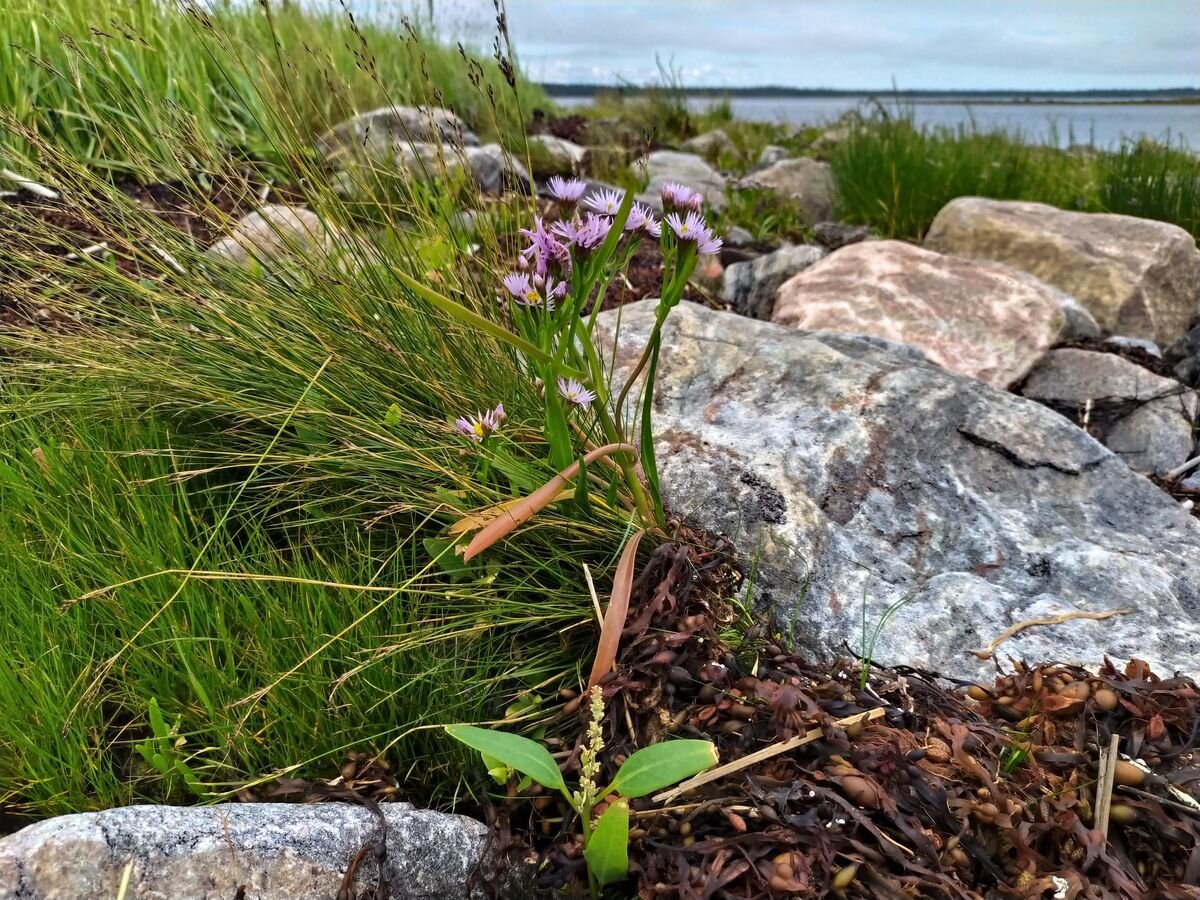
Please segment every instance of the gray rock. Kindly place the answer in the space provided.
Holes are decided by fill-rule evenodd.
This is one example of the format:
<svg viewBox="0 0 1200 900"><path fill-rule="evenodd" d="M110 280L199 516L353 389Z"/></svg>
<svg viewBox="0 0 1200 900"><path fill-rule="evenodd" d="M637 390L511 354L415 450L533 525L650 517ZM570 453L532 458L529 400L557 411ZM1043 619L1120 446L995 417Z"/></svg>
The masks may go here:
<svg viewBox="0 0 1200 900"><path fill-rule="evenodd" d="M717 128L701 134L684 141L681 147L685 151L706 156L714 156L719 153L735 150L735 144L724 130Z"/></svg>
<svg viewBox="0 0 1200 900"><path fill-rule="evenodd" d="M753 234L746 229L739 226L732 226L726 233L724 240L726 246L735 247L742 247L754 243L755 240Z"/></svg>
<svg viewBox="0 0 1200 900"><path fill-rule="evenodd" d="M1161 377L1116 354L1070 348L1050 351L1030 373L1022 388L1022 396L1042 402L1079 423L1087 426L1108 448L1122 457L1132 469L1149 474L1162 475L1184 462L1191 455L1198 408L1197 394L1172 379Z"/></svg>
<svg viewBox="0 0 1200 900"><path fill-rule="evenodd" d="M648 179L647 190L637 198L657 212L662 212L662 204L659 192L662 186L668 183L679 183L703 194L705 202L716 209L723 209L726 203L724 176L697 155L657 149L634 163L634 171L640 176Z"/></svg>
<svg viewBox="0 0 1200 900"><path fill-rule="evenodd" d="M348 157L366 156L370 160L390 159L398 143L446 143L456 147L479 145L479 140L459 117L447 109L436 107L386 106L351 117L319 137L316 142L319 152L331 161L340 161Z"/></svg>
<svg viewBox="0 0 1200 900"><path fill-rule="evenodd" d="M1200 324L1189 330L1186 334L1167 348L1164 355L1164 359L1174 366L1174 374L1183 382L1193 387L1200 387Z"/></svg>
<svg viewBox="0 0 1200 900"><path fill-rule="evenodd" d="M791 158L792 154L788 149L780 146L771 144L764 147L758 158L758 166L765 168L786 159Z"/></svg>
<svg viewBox="0 0 1200 900"><path fill-rule="evenodd" d="M0 840L0 900L115 900L125 868L132 862L131 877L125 897L141 900L234 900L332 900L355 853L381 833L378 820L362 806L328 803L308 805L252 803L194 807L137 806L61 817L40 822ZM416 809L405 803L381 805L387 825L387 875L393 889L388 898L464 898L483 895L478 889L468 892L467 881L485 853L486 826L469 818ZM358 869L357 889L364 890L376 875L373 855L369 853Z"/></svg>
<svg viewBox="0 0 1200 900"><path fill-rule="evenodd" d="M816 242L830 250L835 250L845 246L867 240L870 236L870 229L865 226L857 226L836 222L817 222L813 227L813 235Z"/></svg>
<svg viewBox="0 0 1200 900"><path fill-rule="evenodd" d="M882 662L922 665L964 678L988 677L994 668L970 654L1021 620L1065 612L1130 608L1134 612L1102 621L1077 620L1024 630L1004 644L999 655L1099 665L1104 656L1145 659L1161 672L1200 673L1200 525L1175 502L1077 427L1043 406L848 335L802 333L684 302L666 323L654 414L661 479L669 507L703 526L730 535L756 570L754 606L774 613L786 636L805 650L826 658L844 643L862 649L864 614L869 636L894 604L901 604L879 636L873 655ZM621 309L620 373L631 371L653 320L653 304L644 302ZM611 329L612 312L600 318Z"/></svg>
<svg viewBox="0 0 1200 900"><path fill-rule="evenodd" d="M1112 336L1106 339L1104 343L1115 347L1141 350L1154 357L1161 359L1163 355L1161 350L1155 342L1145 339L1126 336Z"/></svg>
<svg viewBox="0 0 1200 900"><path fill-rule="evenodd" d="M337 242L336 231L324 224L316 213L308 209L280 204L266 205L238 221L228 236L217 241L205 251L208 256L225 261L246 269L292 254L301 256L317 252L328 253L335 249Z"/></svg>
<svg viewBox="0 0 1200 900"><path fill-rule="evenodd" d="M809 147L810 151L820 156L826 155L848 140L852 134L852 124L842 124L828 129L816 138Z"/></svg>
<svg viewBox="0 0 1200 900"><path fill-rule="evenodd" d="M747 262L740 262L729 266L724 270L723 298L737 313L759 319L770 319L774 309L776 294L780 286L791 277L821 259L826 254L822 248L811 245L784 246L776 251Z"/></svg>
<svg viewBox="0 0 1200 900"><path fill-rule="evenodd" d="M531 193L533 181L527 170L516 157L502 148L499 144L494 143L478 147L467 147L464 151L474 179L480 190L486 193L500 195L507 189L523 194Z"/></svg>
<svg viewBox="0 0 1200 900"><path fill-rule="evenodd" d="M798 206L809 224L828 220L832 217L834 181L828 164L808 158L783 159L765 169L749 174L738 183L739 187L773 191L782 197Z"/></svg>
<svg viewBox="0 0 1200 900"><path fill-rule="evenodd" d="M1005 263L1029 273L1071 295L1091 312L1104 332L1149 339L1166 346L1181 336L1196 313L1200 292L1200 252L1192 235L1176 225L1129 216L1065 211L1043 204L961 197L949 202L937 215L925 237L925 246L938 252Z"/></svg>
<svg viewBox="0 0 1200 900"><path fill-rule="evenodd" d="M1060 297L1060 308L1063 312L1065 317L1065 323L1059 337L1061 341L1096 339L1101 336L1100 327L1091 313L1073 298L1063 293Z"/></svg>
<svg viewBox="0 0 1200 900"><path fill-rule="evenodd" d="M587 154L587 148L568 140L547 134L534 134L528 138L532 152L539 154L548 165L547 172L566 174L578 171L582 165Z"/></svg>

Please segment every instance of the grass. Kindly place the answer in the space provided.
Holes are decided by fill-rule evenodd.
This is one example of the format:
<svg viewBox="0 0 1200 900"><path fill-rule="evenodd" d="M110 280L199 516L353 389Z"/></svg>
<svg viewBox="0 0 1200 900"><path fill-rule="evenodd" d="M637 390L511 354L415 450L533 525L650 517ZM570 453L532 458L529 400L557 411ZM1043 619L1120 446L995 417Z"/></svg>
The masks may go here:
<svg viewBox="0 0 1200 900"><path fill-rule="evenodd" d="M286 169L294 135L312 137L354 113L390 103L439 105L453 108L484 136L521 134L520 112L547 101L540 90L520 79L516 82L520 105L506 101L512 92L498 63L426 40L412 25L392 17L358 22L336 6L222 1L198 5L142 0L9 0L0 9L0 108L76 159L147 179L184 159L196 170L210 167L232 152ZM32 149L28 142L0 132L0 156L21 161Z"/></svg>
<svg viewBox="0 0 1200 900"><path fill-rule="evenodd" d="M462 795L467 758L435 725L500 720L527 730L547 718L541 702L578 681L594 650L592 606L581 571L588 564L603 592L628 529L627 497L560 502L477 563L458 563L446 528L465 514L523 494L550 476L541 437L542 402L513 352L487 335L445 317L404 286L403 275L431 284L474 311L494 318L499 229L530 210L513 200L480 217L473 235L454 222L454 178L442 172L429 184L386 171L359 170L356 205L333 193L327 173L306 153L313 128L345 110L304 101L315 75L280 105L264 58L234 56L246 20L163 34L156 41L200 40L219 69L239 72L230 119L215 115L214 87L160 59L98 52L86 79L39 86L40 103L15 109L5 122L31 175L59 190L68 213L109 244L109 252L68 259L58 249L81 241L15 205L0 222L0 287L23 305L50 308L73 323L56 334L21 328L0 333L0 640L0 808L39 816L143 800L185 799L183 784L148 765L134 747L152 738L151 708L180 729L180 758L212 799L278 774L329 775L351 749L378 754L397 769L408 797L447 806ZM234 178L244 162L230 152L229 124L268 107L288 110L260 130L274 152L275 177L304 188L309 205L342 232L337 253L299 252L248 272L222 265L114 187L114 174L167 173L203 212L211 177ZM454 417L501 402L510 414L489 482L476 479L477 458L453 427ZM481 85L491 121L522 120L522 90L491 93ZM173 84L179 109L198 112L188 142L154 93L166 88ZM82 111L83 126L63 132L43 111L54 106ZM106 95L124 112L104 122L93 105ZM129 64L147 87L128 90ZM159 27L163 21L149 5L136 9ZM356 84L359 69L327 74Z"/></svg>
<svg viewBox="0 0 1200 900"><path fill-rule="evenodd" d="M1019 134L983 130L971 125L948 128L918 127L903 110L899 115L881 115L851 127L848 139L830 152L830 162L838 188L837 211L843 221L867 225L886 237L920 240L938 212L948 201L961 196L982 196L996 199L1035 201L1070 210L1123 213L1172 222L1200 237L1200 159L1180 149L1150 141L1126 145L1114 153L1081 153L1025 143Z"/></svg>

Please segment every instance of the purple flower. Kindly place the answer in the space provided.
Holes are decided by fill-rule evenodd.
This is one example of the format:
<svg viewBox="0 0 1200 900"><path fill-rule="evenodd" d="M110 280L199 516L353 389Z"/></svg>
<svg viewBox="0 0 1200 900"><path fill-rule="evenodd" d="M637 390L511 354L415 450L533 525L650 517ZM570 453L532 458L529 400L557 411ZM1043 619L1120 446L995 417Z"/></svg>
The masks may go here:
<svg viewBox="0 0 1200 900"><path fill-rule="evenodd" d="M595 393L587 389L576 380L559 377L557 383L559 394L567 401L580 407L588 407L596 398Z"/></svg>
<svg viewBox="0 0 1200 900"><path fill-rule="evenodd" d="M583 221L577 217L569 221L560 221L551 226L552 232L580 250L589 251L596 249L603 243L612 227L612 218L589 212Z"/></svg>
<svg viewBox="0 0 1200 900"><path fill-rule="evenodd" d="M701 208L703 200L702 195L693 191L686 186L678 183L666 183L660 189L660 193L664 206L679 209L692 209L697 211Z"/></svg>
<svg viewBox="0 0 1200 900"><path fill-rule="evenodd" d="M513 297L520 301L524 301L532 288L529 275L525 273L517 272L513 272L504 276L502 280L505 287Z"/></svg>
<svg viewBox="0 0 1200 900"><path fill-rule="evenodd" d="M613 216L617 214L624 198L624 192L618 189L608 189L589 196L585 201L585 205L596 212Z"/></svg>
<svg viewBox="0 0 1200 900"><path fill-rule="evenodd" d="M556 265L565 271L569 271L571 262L568 248L558 241L553 234L546 230L542 218L537 216L534 229L520 229L520 234L530 239L531 245L520 255L534 263L536 274L545 277L551 265Z"/></svg>
<svg viewBox="0 0 1200 900"><path fill-rule="evenodd" d="M699 254L711 255L719 252L724 244L720 238L715 237L702 216L694 210L681 217L679 213L671 213L666 216L665 220L680 241L691 242L695 243Z"/></svg>
<svg viewBox="0 0 1200 900"><path fill-rule="evenodd" d="M635 202L631 208L624 227L624 231L633 231L644 228L651 219L650 210L641 203Z"/></svg>
<svg viewBox="0 0 1200 900"><path fill-rule="evenodd" d="M647 220L644 224L643 227L647 234L648 234L655 238L660 238L662 233L661 222L652 218L647 218Z"/></svg>
<svg viewBox="0 0 1200 900"><path fill-rule="evenodd" d="M554 176L549 179L548 186L553 197L563 203L573 205L578 202L587 187L586 183L578 179L564 179L559 176Z"/></svg>
<svg viewBox="0 0 1200 900"><path fill-rule="evenodd" d="M494 409L486 413L480 413L473 417L459 418L456 422L456 431L475 442L481 442L488 436L498 431L507 417L502 404L498 404Z"/></svg>

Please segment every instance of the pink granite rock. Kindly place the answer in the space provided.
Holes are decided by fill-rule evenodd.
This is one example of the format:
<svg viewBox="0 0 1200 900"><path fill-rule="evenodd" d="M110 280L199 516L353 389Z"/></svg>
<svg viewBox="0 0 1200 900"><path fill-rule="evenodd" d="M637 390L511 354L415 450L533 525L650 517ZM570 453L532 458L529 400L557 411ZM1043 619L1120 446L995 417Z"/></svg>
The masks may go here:
<svg viewBox="0 0 1200 900"><path fill-rule="evenodd" d="M899 241L877 241L846 246L785 282L779 289L773 316L775 322L806 330L870 335L915 346L932 361L953 372L968 375L1002 389L1021 379L1057 339L1064 325L1063 294L1033 277L1000 264L968 260L937 254Z"/></svg>

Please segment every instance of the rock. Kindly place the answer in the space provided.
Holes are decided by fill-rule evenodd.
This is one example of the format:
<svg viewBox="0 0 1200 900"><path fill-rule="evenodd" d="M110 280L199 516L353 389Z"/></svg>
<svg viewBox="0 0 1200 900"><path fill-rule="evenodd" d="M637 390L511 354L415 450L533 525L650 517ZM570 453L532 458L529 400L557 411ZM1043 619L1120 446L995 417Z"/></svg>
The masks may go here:
<svg viewBox="0 0 1200 900"><path fill-rule="evenodd" d="M810 224L831 219L833 212L832 196L834 188L832 175L828 165L809 158L795 158L782 160L765 169L751 173L739 182L739 187L773 191L783 198L796 204L802 212L806 221Z"/></svg>
<svg viewBox="0 0 1200 900"><path fill-rule="evenodd" d="M769 144L763 148L758 158L758 166L765 168L783 160L791 158L792 154L788 149L777 145Z"/></svg>
<svg viewBox="0 0 1200 900"><path fill-rule="evenodd" d="M849 139L852 133L852 125L844 124L827 129L813 141L809 148L811 152L820 155L827 154Z"/></svg>
<svg viewBox="0 0 1200 900"><path fill-rule="evenodd" d="M587 148L568 140L547 134L536 134L528 137L535 169L540 171L538 167L539 159L545 166L545 172L549 174L569 174L579 171L587 154Z"/></svg>
<svg viewBox="0 0 1200 900"><path fill-rule="evenodd" d="M1101 331L1094 317L1081 305L1075 299L1064 294L1060 296L1060 308L1063 312L1065 317L1064 325L1059 337L1059 341L1084 340L1093 340L1101 337Z"/></svg>
<svg viewBox="0 0 1200 900"><path fill-rule="evenodd" d="M787 280L825 256L825 250L811 245L785 246L774 252L747 262L735 263L724 270L723 298L738 313L760 319L771 319L778 289Z"/></svg>
<svg viewBox="0 0 1200 900"><path fill-rule="evenodd" d="M694 154L663 150L656 150L634 163L635 172L649 180L647 190L638 198L653 210L661 212L662 204L659 192L663 185L669 183L679 183L703 194L706 203L716 209L723 209L726 202L724 177L700 157Z"/></svg>
<svg viewBox="0 0 1200 900"><path fill-rule="evenodd" d="M755 243L754 235L746 229L739 226L732 226L725 234L724 241L727 246L734 247L742 247Z"/></svg>
<svg viewBox="0 0 1200 900"><path fill-rule="evenodd" d="M124 896L141 900L235 900L329 900L338 892L342 877L355 854L379 833L379 821L363 806L331 803L307 804L248 803L190 807L136 806L44 820L0 840L0 900L112 900L119 896L123 871L132 860L131 879ZM416 809L402 802L380 805L387 827L387 877L393 889L388 898L464 898L483 895L478 889L469 893L466 882L486 851L486 826L469 818ZM357 884L364 891L377 872L370 853L359 866Z"/></svg>
<svg viewBox="0 0 1200 900"><path fill-rule="evenodd" d="M456 147L479 145L479 140L459 117L447 109L436 107L385 106L350 118L319 137L316 142L318 150L330 161L339 161L348 156L353 157L364 155L371 160L389 159L399 144L444 142Z"/></svg>
<svg viewBox="0 0 1200 900"><path fill-rule="evenodd" d="M736 149L735 144L724 130L717 128L701 134L684 141L681 147L684 151L699 154L703 156L715 156L722 152L729 152Z"/></svg>
<svg viewBox="0 0 1200 900"><path fill-rule="evenodd" d="M873 241L844 247L784 283L779 290L772 319L778 323L806 330L870 334L918 347L932 361L952 371L972 376L1002 389L1022 378L1058 337L1065 319L1059 305L1059 293L1032 277L1004 266L944 256L899 241Z"/></svg>
<svg viewBox="0 0 1200 900"><path fill-rule="evenodd" d="M336 247L336 232L324 225L316 213L302 207L275 204L266 206L243 217L234 227L228 236L217 241L205 251L211 257L224 260L246 269L292 253L302 255L318 252L330 252Z"/></svg>
<svg viewBox="0 0 1200 900"><path fill-rule="evenodd" d="M530 194L533 182L528 172L516 157L502 148L499 144L494 143L478 147L467 147L464 151L475 182L483 192L498 195L503 193L507 189L523 194Z"/></svg>
<svg viewBox="0 0 1200 900"><path fill-rule="evenodd" d="M1125 336L1110 336L1103 343L1119 348L1141 350L1148 355L1159 359L1163 358L1161 349L1152 341L1144 339Z"/></svg>
<svg viewBox="0 0 1200 900"><path fill-rule="evenodd" d="M1173 380L1155 374L1120 355L1074 348L1062 348L1049 352L1030 373L1021 389L1022 396L1042 402L1077 422L1084 424L1111 450L1119 455L1136 471L1162 475L1185 461L1191 455L1198 408L1197 394Z"/></svg>
<svg viewBox="0 0 1200 900"><path fill-rule="evenodd" d="M1164 359L1174 366L1174 374L1183 382L1193 387L1200 387L1200 324L1189 330L1186 334L1167 348L1164 355Z"/></svg>
<svg viewBox="0 0 1200 900"><path fill-rule="evenodd" d="M1169 344L1183 334L1196 312L1200 289L1200 253L1191 234L1174 225L1123 215L1069 212L1041 204L966 197L953 200L940 211L926 235L925 247L939 252L1006 263L1027 272L1073 296L1092 313L1105 333L1119 333Z"/></svg>
<svg viewBox="0 0 1200 900"><path fill-rule="evenodd" d="M998 656L1099 664L1104 656L1145 659L1160 672L1200 673L1200 525L1173 500L1064 418L1030 401L849 335L804 333L683 302L665 323L654 413L659 470L668 506L701 526L730 535L754 569L753 602L759 614L772 613L784 635L804 650L827 659L848 645L858 652L879 626L874 657L882 663L924 666L960 678L990 678L994 666L970 654L1021 621L1054 614L1128 608L1133 612L1103 621L1075 620L1021 631L1001 646ZM653 320L654 300L622 307L618 374L628 374L640 355ZM615 316L610 311L599 318L610 335Z"/></svg>
<svg viewBox="0 0 1200 900"><path fill-rule="evenodd" d="M813 227L813 235L816 242L830 250L835 250L847 245L864 241L870 237L870 230L865 226L856 226L835 222L826 221L816 223Z"/></svg>

